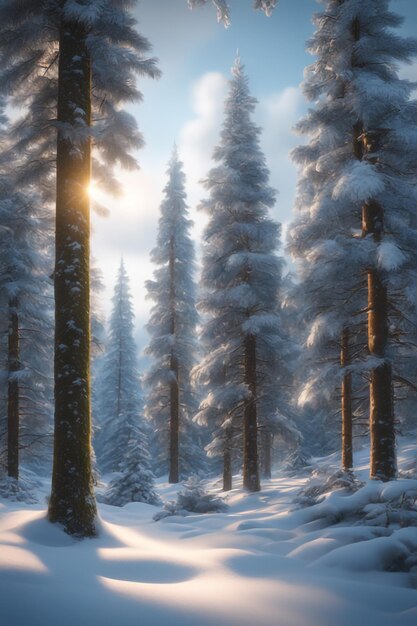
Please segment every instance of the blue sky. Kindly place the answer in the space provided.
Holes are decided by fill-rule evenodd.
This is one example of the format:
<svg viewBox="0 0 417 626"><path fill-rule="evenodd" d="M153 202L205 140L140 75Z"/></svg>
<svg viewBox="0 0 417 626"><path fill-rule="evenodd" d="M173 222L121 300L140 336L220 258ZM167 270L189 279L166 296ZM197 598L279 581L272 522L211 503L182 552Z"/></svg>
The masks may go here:
<svg viewBox="0 0 417 626"><path fill-rule="evenodd" d="M190 11L185 0L140 0L135 12L139 23L138 29L151 43L163 74L160 80L141 79L139 85L144 97L143 102L131 107L147 144L138 154L141 170L121 175L126 190L122 199L106 199L112 214L106 219L93 217L93 253L104 273L105 290L102 297L103 308L108 313L110 298L118 265L123 254L130 278L137 320L137 336L140 349L147 341L143 328L148 316L149 303L145 301L144 281L152 275L149 253L155 242L159 206L165 181L165 169L175 140L185 166L190 213L196 224L194 235L198 243L204 223L204 217L195 209L205 192L199 183L211 165L210 157L218 138L222 119L223 101L231 66L238 50L249 76L252 93L259 101L255 120L264 129L262 143L271 173L271 183L280 191L273 216L286 227L291 218L296 181L296 173L287 153L301 140L290 131L307 107L299 87L304 69L313 59L305 50L306 40L315 32L310 18L321 6L314 0L279 0L277 8L270 18L252 9L252 0L230 0L233 25L228 29L217 23L214 8L210 5ZM417 0L392 0L392 9L406 17L402 32L407 35L417 35ZM417 63L404 71L407 77L417 80Z"/></svg>

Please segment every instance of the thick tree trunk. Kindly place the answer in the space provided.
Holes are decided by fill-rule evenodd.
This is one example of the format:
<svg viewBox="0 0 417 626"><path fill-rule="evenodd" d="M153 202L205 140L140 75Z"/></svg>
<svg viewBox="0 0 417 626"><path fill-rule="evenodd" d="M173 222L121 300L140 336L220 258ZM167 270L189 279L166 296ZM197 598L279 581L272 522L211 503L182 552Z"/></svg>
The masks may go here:
<svg viewBox="0 0 417 626"><path fill-rule="evenodd" d="M223 463L223 491L230 491L232 488L232 460L231 449L228 442L224 448Z"/></svg>
<svg viewBox="0 0 417 626"><path fill-rule="evenodd" d="M388 295L383 271L376 267L370 267L367 272L368 286L368 354L379 358L382 363L371 371L370 384L370 432L371 444L370 477L386 481L395 478L396 470L394 399L391 364L387 358L387 349L389 341L388 318ZM384 231L384 214L382 205L372 199L362 206L362 237L371 235L377 244L381 241ZM359 119L354 128L354 154L358 160L367 159L368 155L377 152L380 147L381 130L366 129ZM355 41L359 41L361 34L361 27L359 19L355 18L352 23L352 35ZM352 66L356 65L355 57L352 57Z"/></svg>
<svg viewBox="0 0 417 626"><path fill-rule="evenodd" d="M250 491L254 492L260 490L260 486L258 456L258 435L257 412L257 387L256 348L256 338L252 335L246 335L244 343L244 355L245 381L251 396L245 401L244 412L244 447L243 470L243 486Z"/></svg>
<svg viewBox="0 0 417 626"><path fill-rule="evenodd" d="M352 374L348 372L343 375L341 395L342 421L342 468L346 471L350 471L353 466L353 450L352 427ZM350 364L349 336L349 329L345 328L342 333L341 342L341 356L340 360L342 369L346 367Z"/></svg>
<svg viewBox="0 0 417 626"><path fill-rule="evenodd" d="M391 364L387 357L387 351L389 339L388 314L388 298L383 271L375 267L368 270L368 348L369 354L380 359L380 365L371 370L370 385L370 437L371 443L370 474L371 478L387 481L396 477L395 427L392 372ZM362 231L363 237L372 234L375 242L380 242L383 236L384 220L382 207L376 201L369 201L363 206L362 219Z"/></svg>
<svg viewBox="0 0 417 626"><path fill-rule="evenodd" d="M170 384L170 432L169 465L169 483L179 483L179 417L180 409L179 386L179 368L177 356L171 351L170 364L170 369L175 379ZM170 276L170 291L171 335L174 337L176 330L175 293L175 244L174 237L170 238L170 256L169 260Z"/></svg>
<svg viewBox="0 0 417 626"><path fill-rule="evenodd" d="M91 467L90 361L89 245L90 230L89 197L88 191L91 175L91 140L81 136L77 142L67 136L65 129L59 126L57 145L56 259L55 264L55 426L52 489L48 514L50 521L62 524L66 532L82 537L96 535L96 508ZM58 105L58 123L81 131L91 126L91 66L86 44L86 30L80 23L63 21L60 28L60 43Z"/></svg>
<svg viewBox="0 0 417 626"><path fill-rule="evenodd" d="M20 369L19 356L19 341L18 298L10 298L9 303L8 352L8 402L7 425L7 466L8 476L13 478L18 479L19 475L19 385L18 380L12 376Z"/></svg>
<svg viewBox="0 0 417 626"><path fill-rule="evenodd" d="M262 446L262 474L264 478L270 479L272 474L272 447L273 437L271 433L267 430L262 432L261 438Z"/></svg>

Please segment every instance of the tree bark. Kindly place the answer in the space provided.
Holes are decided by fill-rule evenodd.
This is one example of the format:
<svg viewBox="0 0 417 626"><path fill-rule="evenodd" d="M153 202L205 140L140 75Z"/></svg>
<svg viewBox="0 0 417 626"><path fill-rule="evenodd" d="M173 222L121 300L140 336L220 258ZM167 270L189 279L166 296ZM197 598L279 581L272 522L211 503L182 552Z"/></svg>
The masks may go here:
<svg viewBox="0 0 417 626"><path fill-rule="evenodd" d="M169 483L179 483L179 410L180 406L179 389L179 370L178 359L174 351L176 348L171 348L170 365L171 372L174 377L170 384L170 436L169 459ZM174 236L170 237L170 256L169 260L170 278L170 302L171 324L170 332L172 337L175 337L176 327L175 302L175 245Z"/></svg>
<svg viewBox="0 0 417 626"><path fill-rule="evenodd" d="M391 364L387 357L387 351L389 340L388 305L388 297L383 270L376 267L370 267L367 272L368 294L368 351L371 356L377 357L380 361L380 365L372 369L370 379L370 477L386 481L396 478L395 424L392 373ZM383 237L384 223L383 209L380 204L375 201L369 201L364 204L362 211L362 236L372 235L375 242L379 243Z"/></svg>
<svg viewBox="0 0 417 626"><path fill-rule="evenodd" d="M270 479L272 474L272 447L273 437L271 433L267 430L262 432L261 438L262 446L262 474L264 478Z"/></svg>
<svg viewBox="0 0 417 626"><path fill-rule="evenodd" d="M350 471L353 466L353 450L352 427L352 374L348 372L343 375L341 397L342 419L342 468L346 471ZM342 330L341 347L341 356L340 360L342 369L346 367L351 363L349 345L349 341L350 333L348 327Z"/></svg>
<svg viewBox="0 0 417 626"><path fill-rule="evenodd" d="M54 278L55 294L55 425L52 488L48 514L50 521L62 524L66 532L82 537L96 535L96 511L91 464L90 365L90 313L89 290L90 233L89 196L88 192L91 176L91 142L88 132L91 122L91 65L86 43L87 29L78 22L63 20L60 27L60 46L58 92L57 186L56 215L56 253ZM80 133L78 141L67 135L65 126Z"/></svg>
<svg viewBox="0 0 417 626"><path fill-rule="evenodd" d="M17 479L19 478L19 384L17 379L13 375L20 369L19 356L19 330L18 307L18 299L14 297L9 300L8 306L9 310L8 343L8 396L7 429L7 466L8 476Z"/></svg>
<svg viewBox="0 0 417 626"><path fill-rule="evenodd" d="M256 338L252 335L246 335L244 342L244 357L245 381L251 396L245 401L244 410L244 448L243 471L243 486L251 492L259 491L260 487L258 453L258 435L257 412L257 386L256 347Z"/></svg>
<svg viewBox="0 0 417 626"><path fill-rule="evenodd" d="M230 491L232 488L232 463L231 450L229 444L230 443L226 443L224 451L223 460L223 491Z"/></svg>
<svg viewBox="0 0 417 626"><path fill-rule="evenodd" d="M386 481L395 478L396 471L394 399L391 365L387 357L387 349L389 341L388 314L388 297L384 272L376 267L370 267L367 272L368 292L368 353L380 359L380 365L372 369L370 380L370 434L371 444L370 477ZM382 240L384 229L384 216L383 207L373 199L362 206L362 237L371 236L377 244ZM375 152L380 148L381 138L381 130L366 129L360 120L354 125L354 153L358 160L367 159L368 155ZM355 42L361 38L360 20L356 17L352 23L352 35ZM352 66L357 65L353 55Z"/></svg>

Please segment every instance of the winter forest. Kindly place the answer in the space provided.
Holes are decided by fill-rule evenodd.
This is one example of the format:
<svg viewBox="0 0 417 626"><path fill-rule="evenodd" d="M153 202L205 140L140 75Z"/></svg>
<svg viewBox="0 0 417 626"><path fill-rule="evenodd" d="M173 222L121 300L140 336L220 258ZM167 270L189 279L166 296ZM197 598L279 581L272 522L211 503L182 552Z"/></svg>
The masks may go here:
<svg viewBox="0 0 417 626"><path fill-rule="evenodd" d="M0 0L0 623L5 626L137 626L416 626L417 610L417 2L407 0Z"/></svg>

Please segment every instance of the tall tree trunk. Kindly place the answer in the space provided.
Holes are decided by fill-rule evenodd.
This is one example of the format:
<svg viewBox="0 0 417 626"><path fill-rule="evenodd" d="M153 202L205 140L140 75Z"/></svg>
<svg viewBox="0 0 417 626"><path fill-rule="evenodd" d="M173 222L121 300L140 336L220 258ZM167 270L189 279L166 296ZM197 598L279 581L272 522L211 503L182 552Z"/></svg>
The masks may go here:
<svg viewBox="0 0 417 626"><path fill-rule="evenodd" d="M271 433L267 429L262 432L261 438L262 456L262 474L264 478L270 479L272 474L272 447L273 437Z"/></svg>
<svg viewBox="0 0 417 626"><path fill-rule="evenodd" d="M257 381L256 352L256 339L254 335L246 335L244 342L244 357L245 381L251 396L245 401L244 410L244 447L243 470L243 486L253 492L260 490L260 486L258 456L258 447L257 400Z"/></svg>
<svg viewBox="0 0 417 626"><path fill-rule="evenodd" d="M352 427L352 375L349 371L343 375L341 397L342 419L342 466L345 471L351 470L353 466L353 450ZM350 333L348 328L344 328L342 332L341 343L341 354L340 361L342 369L346 367L351 363L349 344Z"/></svg>
<svg viewBox="0 0 417 626"><path fill-rule="evenodd" d="M8 345L8 402L7 425L7 464L8 476L13 478L18 479L19 475L19 385L18 380L12 376L20 369L19 356L19 340L18 299L14 297L9 300L8 306L9 310Z"/></svg>
<svg viewBox="0 0 417 626"><path fill-rule="evenodd" d="M52 489L48 514L50 521L62 524L66 532L82 537L96 535L96 508L91 467L90 351L90 308L89 297L90 223L88 190L91 176L91 142L88 136L76 142L66 134L65 129L58 127L57 156L56 247L55 272L55 426ZM86 44L87 30L78 22L63 20L60 27L60 45L58 99L58 123L81 131L91 126L91 66Z"/></svg>
<svg viewBox="0 0 417 626"><path fill-rule="evenodd" d="M231 443L231 439L229 435L225 444L224 452L223 457L223 491L230 491L232 488L232 462Z"/></svg>
<svg viewBox="0 0 417 626"><path fill-rule="evenodd" d="M180 407L179 390L179 369L177 356L171 348L170 365L170 370L174 377L170 384L170 437L169 460L169 483L179 483L179 411ZM175 243L173 235L170 239L170 256L169 260L170 276L170 303L171 323L170 334L174 337L176 330L175 299Z"/></svg>
<svg viewBox="0 0 417 626"><path fill-rule="evenodd" d="M394 399L391 364L387 358L387 349L389 340L388 321L388 298L384 272L376 267L370 267L367 272L368 292L368 352L381 360L381 365L371 370L370 385L370 432L371 446L370 477L386 481L396 477L396 463L394 415ZM362 237L371 236L377 244L381 241L384 231L384 214L382 205L371 199L362 206ZM378 150L381 137L381 131L364 128L362 121L358 120L354 127L354 153L358 160L367 159L368 155ZM361 27L359 19L355 18L352 23L352 36L355 41L359 41L361 34ZM352 56L352 66L357 63Z"/></svg>
<svg viewBox="0 0 417 626"><path fill-rule="evenodd" d="M367 275L368 281L368 348L369 354L380 359L381 363L371 371L370 384L370 439L371 443L370 474L371 478L380 479L386 481L395 478L396 474L395 426L393 394L392 369L391 364L387 357L387 350L389 339L388 312L388 297L385 282L384 272L377 268L370 268ZM382 207L374 201L366 202L363 208L362 225L363 237L372 234L376 243L380 242L383 235L383 229L384 219Z"/></svg>

